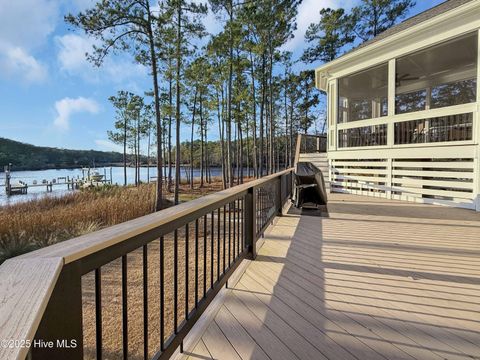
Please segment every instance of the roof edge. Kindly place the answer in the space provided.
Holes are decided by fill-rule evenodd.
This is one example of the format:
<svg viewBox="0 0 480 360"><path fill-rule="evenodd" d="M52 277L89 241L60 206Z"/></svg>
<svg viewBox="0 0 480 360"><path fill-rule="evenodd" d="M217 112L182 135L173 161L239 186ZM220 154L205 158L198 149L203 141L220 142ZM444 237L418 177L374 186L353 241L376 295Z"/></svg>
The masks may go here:
<svg viewBox="0 0 480 360"><path fill-rule="evenodd" d="M336 67L348 62L360 56L362 56L411 35L417 32L419 28L428 28L440 23L453 16L458 16L464 13L466 13L476 8L480 8L480 0L472 0L465 3L412 26L401 30L391 35L359 48L347 53L332 61L321 65L315 69L316 87L326 92L327 83L330 76L329 71ZM423 13L420 13L404 21L407 21ZM424 13L429 11L427 9ZM441 6L440 4L435 7Z"/></svg>

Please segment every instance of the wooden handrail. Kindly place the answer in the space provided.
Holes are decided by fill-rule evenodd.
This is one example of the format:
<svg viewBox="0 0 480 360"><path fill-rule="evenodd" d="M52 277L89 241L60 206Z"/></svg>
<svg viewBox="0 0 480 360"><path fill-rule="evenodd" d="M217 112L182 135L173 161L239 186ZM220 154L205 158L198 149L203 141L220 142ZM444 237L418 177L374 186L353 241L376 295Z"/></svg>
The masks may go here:
<svg viewBox="0 0 480 360"><path fill-rule="evenodd" d="M295 157L294 166L295 164L295 167L299 160L301 149L302 134L299 133L297 136L296 148Z"/></svg>
<svg viewBox="0 0 480 360"><path fill-rule="evenodd" d="M0 340L18 340L28 342L33 340L61 273L66 269L80 262L86 267L81 272L86 274L89 265L87 260L100 252L108 253L112 248L129 244L131 239L153 231L167 233L244 195L256 187L260 187L275 179L291 173L293 169L288 169L281 172L209 195L148 215L50 246L8 260L0 266ZM24 359L28 353L28 346L13 346L11 347L0 347L0 359Z"/></svg>
<svg viewBox="0 0 480 360"><path fill-rule="evenodd" d="M24 359L27 355L30 346L29 342L33 339L63 266L63 259L56 257L51 258L29 259L22 259L16 258L5 261L0 268L0 341L4 342L0 345L0 359Z"/></svg>
<svg viewBox="0 0 480 360"><path fill-rule="evenodd" d="M243 184L238 185L228 189L199 198L135 219L66 241L35 251L16 257L20 259L31 258L58 257L64 259L64 264L68 264L79 259L91 254L107 248L153 229L158 229L168 224L185 222L194 217L199 213L207 213L212 209L229 202L233 198L247 192L248 189L260 186L272 179L291 172L293 168Z"/></svg>
<svg viewBox="0 0 480 360"><path fill-rule="evenodd" d="M302 140L305 138L312 137L317 139L317 145L316 143L317 151L318 152L322 152L320 139L324 138L325 139L326 139L326 135L319 135L303 134L299 133L297 136L296 150L295 155L295 159L294 164L295 164L299 161L302 150L301 151Z"/></svg>

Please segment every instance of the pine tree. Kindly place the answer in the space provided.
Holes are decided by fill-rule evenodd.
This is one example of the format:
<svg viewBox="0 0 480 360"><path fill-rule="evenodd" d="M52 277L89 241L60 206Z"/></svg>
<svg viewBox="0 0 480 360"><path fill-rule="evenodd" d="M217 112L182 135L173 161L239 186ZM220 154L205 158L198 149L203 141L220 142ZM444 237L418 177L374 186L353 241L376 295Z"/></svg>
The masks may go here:
<svg viewBox="0 0 480 360"><path fill-rule="evenodd" d="M310 24L305 34L305 40L310 46L304 50L301 60L306 63L312 63L318 61L329 62L337 58L342 48L354 42L354 37L352 31L352 22L350 16L346 15L344 9L335 9L325 8L320 10L320 14L321 18L319 22Z"/></svg>
<svg viewBox="0 0 480 360"><path fill-rule="evenodd" d="M161 142L162 130L160 107L157 59L154 34L157 26L162 26L158 16L151 11L149 0L98 0L92 7L75 15L70 14L65 17L65 21L74 26L83 29L88 35L100 40L100 46L94 47L94 52L87 57L96 65L100 66L107 55L112 51L130 51L135 57L137 61L143 61L146 65L150 66L153 86L157 133L157 167L156 210L160 210L162 206L162 171L163 167L162 160Z"/></svg>
<svg viewBox="0 0 480 360"><path fill-rule="evenodd" d="M398 20L405 18L408 12L416 5L416 1L412 0L361 0L360 4L352 9L352 14L351 19L354 30L357 36L364 42L378 35L396 24Z"/></svg>

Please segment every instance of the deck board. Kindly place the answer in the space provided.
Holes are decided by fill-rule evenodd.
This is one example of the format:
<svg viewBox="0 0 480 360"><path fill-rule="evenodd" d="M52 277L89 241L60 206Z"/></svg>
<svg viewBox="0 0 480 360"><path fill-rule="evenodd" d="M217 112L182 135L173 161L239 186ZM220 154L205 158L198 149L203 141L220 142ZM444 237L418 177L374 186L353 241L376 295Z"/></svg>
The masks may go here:
<svg viewBox="0 0 480 360"><path fill-rule="evenodd" d="M185 352L193 359L255 359L404 360L480 359L480 214L466 210L348 195L331 194L327 217L288 215L281 217L270 227L256 260L250 263L237 284L229 291L221 308L210 323L193 350Z"/></svg>

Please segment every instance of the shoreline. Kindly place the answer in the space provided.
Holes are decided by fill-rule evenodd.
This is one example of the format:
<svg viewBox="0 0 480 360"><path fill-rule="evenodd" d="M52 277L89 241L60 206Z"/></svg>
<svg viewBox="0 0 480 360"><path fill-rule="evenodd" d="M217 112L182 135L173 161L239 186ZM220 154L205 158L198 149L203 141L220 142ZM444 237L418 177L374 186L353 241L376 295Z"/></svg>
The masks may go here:
<svg viewBox="0 0 480 360"><path fill-rule="evenodd" d="M112 167L119 168L123 168L123 163L102 163L95 166L96 167L90 166L70 165L37 167L33 168L29 167L20 167L13 165L11 170L12 172L31 171L36 171L59 170L72 170L86 168L92 168L90 169L99 168ZM139 168L156 168L156 163L149 164L141 164ZM186 168L190 169L190 164L181 164L179 168ZM221 168L221 164L219 165L212 164L210 167L213 169ZM5 174L4 169L2 165L0 168L0 174ZM132 168L136 167L132 165L127 165L127 169ZM168 165L163 165L163 168L168 168ZM175 164L172 164L172 168L175 168ZM195 170L199 170L199 168L194 168Z"/></svg>
<svg viewBox="0 0 480 360"><path fill-rule="evenodd" d="M45 197L7 205L0 206L0 264L7 259L43 247L133 219L153 213L155 206L155 187L153 183L136 186L113 186L83 191L76 191L68 193L63 196ZM222 181L215 177L211 183L205 182L202 188L200 182L195 180L193 190L188 183L182 183L180 187L180 203L189 201L223 189ZM164 198L164 209L173 206L173 194L165 189ZM245 178L244 183L253 179Z"/></svg>

